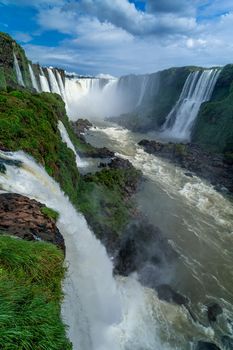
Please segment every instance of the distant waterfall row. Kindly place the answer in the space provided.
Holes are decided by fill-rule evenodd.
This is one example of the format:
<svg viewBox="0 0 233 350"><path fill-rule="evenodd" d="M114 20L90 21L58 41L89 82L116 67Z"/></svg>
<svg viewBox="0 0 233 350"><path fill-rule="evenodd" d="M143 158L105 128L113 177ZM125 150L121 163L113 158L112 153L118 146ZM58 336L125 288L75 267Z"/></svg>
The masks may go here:
<svg viewBox="0 0 233 350"><path fill-rule="evenodd" d="M81 117L96 118L114 117L130 113L135 113L136 117L147 108L148 104L156 106L159 101L161 95L161 81L162 79L161 72L145 75L131 75L122 77L118 79L114 78L81 78L77 76L68 76L56 69L52 68L44 68L37 66L37 72L35 73L34 65L29 64L29 70L32 87L38 92L50 92L59 94L64 100L69 117L74 120ZM189 74L184 84L180 97L167 116L164 124L161 130L161 137L183 140L189 140L194 122L197 116L202 103L210 100L221 69L197 69ZM14 53L14 61L15 69L19 85L25 86L23 78L17 58Z"/></svg>
<svg viewBox="0 0 233 350"><path fill-rule="evenodd" d="M177 139L184 140L189 140L191 135L192 126L198 114L201 104L206 101L210 100L212 94L219 75L221 70L219 69L209 69L211 70L198 71L190 73L185 83L179 99L167 117L162 129L165 136L170 137Z"/></svg>

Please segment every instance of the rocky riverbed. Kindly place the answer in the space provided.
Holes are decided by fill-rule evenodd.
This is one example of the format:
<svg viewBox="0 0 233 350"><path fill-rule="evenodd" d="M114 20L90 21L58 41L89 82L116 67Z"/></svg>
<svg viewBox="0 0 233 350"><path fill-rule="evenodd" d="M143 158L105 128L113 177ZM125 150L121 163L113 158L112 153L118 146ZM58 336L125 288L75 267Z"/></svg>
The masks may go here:
<svg viewBox="0 0 233 350"><path fill-rule="evenodd" d="M145 139L139 142L139 145L143 147L146 152L168 160L187 170L187 176L191 176L196 175L209 181L219 191L228 192L233 193L233 164L221 154L215 154L204 151L200 146L190 143L186 144L178 143L163 143L155 141L150 141Z"/></svg>

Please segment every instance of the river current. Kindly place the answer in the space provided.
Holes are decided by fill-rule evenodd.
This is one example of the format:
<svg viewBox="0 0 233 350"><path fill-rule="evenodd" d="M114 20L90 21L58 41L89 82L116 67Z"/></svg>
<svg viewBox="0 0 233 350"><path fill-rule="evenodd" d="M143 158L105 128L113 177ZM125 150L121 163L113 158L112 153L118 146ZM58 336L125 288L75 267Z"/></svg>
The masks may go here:
<svg viewBox="0 0 233 350"><path fill-rule="evenodd" d="M98 126L88 131L86 135L86 140L95 146L105 146L114 151L120 156L129 160L138 169L142 170L145 179L136 198L139 209L146 215L151 223L160 228L164 235L168 238L169 242L179 255L178 261L170 272L164 271L163 282L168 283L176 290L188 297L191 302L191 309L198 321L193 323L192 328L198 330L197 324L203 325L208 339L213 340L220 345L220 339L222 335L232 335L233 303L233 273L232 269L233 259L232 247L233 241L233 202L216 191L209 183L195 176L191 177L186 175L184 170L166 161L146 153L136 143L149 135L136 134L114 124L97 123ZM216 302L223 307L223 314L219 317L217 322L210 327L207 318L207 305ZM171 321L171 328L182 328L185 335L190 337L189 325L179 325L179 321L176 319Z"/></svg>

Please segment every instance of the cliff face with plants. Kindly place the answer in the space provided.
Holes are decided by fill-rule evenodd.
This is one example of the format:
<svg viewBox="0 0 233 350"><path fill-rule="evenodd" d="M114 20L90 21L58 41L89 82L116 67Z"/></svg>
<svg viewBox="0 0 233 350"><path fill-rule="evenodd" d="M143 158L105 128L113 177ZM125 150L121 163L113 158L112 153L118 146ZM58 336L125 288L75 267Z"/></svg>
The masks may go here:
<svg viewBox="0 0 233 350"><path fill-rule="evenodd" d="M184 67L180 68L172 68L159 72L150 75L148 81L146 94L139 106L135 108L133 112L116 117L111 119L115 120L117 123L134 131L146 131L159 129L164 122L167 115L178 99L189 73L196 70L196 67Z"/></svg>
<svg viewBox="0 0 233 350"><path fill-rule="evenodd" d="M4 152L15 151L23 151L31 156L46 169L47 173L55 179L76 208L82 211L89 221L92 227L96 226L95 232L99 238L106 239L109 234L112 242L115 236L123 229L130 212L130 195L127 191L128 205L126 203L126 188L129 183L138 182L139 174L131 166L112 168L108 167L92 176L83 176L78 171L74 152L63 141L58 126L59 121L63 123L72 142L77 151L88 156L102 156L107 150L99 150L86 143L83 139L75 134L66 114L64 102L59 95L48 93L38 93L33 89L28 67L29 63L22 48L6 34L0 33L0 151ZM64 277L64 254L65 248L63 238L56 227L57 213L41 204L13 193L0 195L0 299L5 317L1 322L0 329L0 349L52 349L57 350L70 349L71 345L65 336L65 327L61 321L60 310L62 299L61 283ZM18 85L14 59L14 54L17 58L25 86ZM0 176L6 176L6 167L9 163L1 153L0 158ZM41 69L38 65L31 65L35 71ZM107 158L114 156L111 152L107 153ZM13 166L21 166L20 162L15 162ZM101 213L103 204L107 208ZM38 240L48 241L46 243L37 242ZM20 239L15 239L7 236L15 236ZM65 72L60 71L62 78ZM13 320L15 325L13 330L12 325Z"/></svg>
<svg viewBox="0 0 233 350"><path fill-rule="evenodd" d="M193 129L192 138L192 142L199 144L208 151L220 153L224 153L225 157L233 162L233 65L229 64L223 68L216 84L211 100L203 104L200 110L195 124Z"/></svg>

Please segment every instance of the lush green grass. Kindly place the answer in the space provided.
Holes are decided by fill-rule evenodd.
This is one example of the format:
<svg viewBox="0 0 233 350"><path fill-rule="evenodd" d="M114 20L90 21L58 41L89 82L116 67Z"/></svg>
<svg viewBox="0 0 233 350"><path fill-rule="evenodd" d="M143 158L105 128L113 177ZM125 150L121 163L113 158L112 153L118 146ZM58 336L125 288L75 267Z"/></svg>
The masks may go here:
<svg viewBox="0 0 233 350"><path fill-rule="evenodd" d="M42 207L41 210L41 212L49 218L54 220L57 221L59 217L59 213L52 209L47 207Z"/></svg>
<svg viewBox="0 0 233 350"><path fill-rule="evenodd" d="M75 161L75 157L73 153L62 141L57 125L60 118L67 124L68 124L64 103L58 95L45 93L39 94L34 93L24 90L25 91L0 92L0 146L14 151L19 150L23 150L35 158L40 163L44 166L48 173L56 179L74 204L77 204L77 192L79 176Z"/></svg>
<svg viewBox="0 0 233 350"><path fill-rule="evenodd" d="M67 350L72 348L65 334L65 328L60 317L60 304L62 297L61 284L65 270L63 266L64 255L56 246L46 243L25 241L1 235L0 240L0 349L5 350Z"/></svg>

